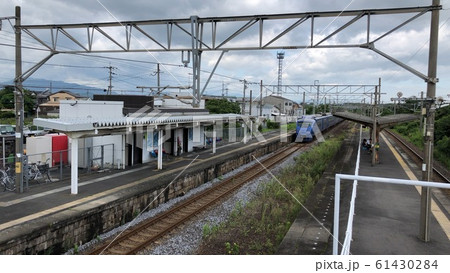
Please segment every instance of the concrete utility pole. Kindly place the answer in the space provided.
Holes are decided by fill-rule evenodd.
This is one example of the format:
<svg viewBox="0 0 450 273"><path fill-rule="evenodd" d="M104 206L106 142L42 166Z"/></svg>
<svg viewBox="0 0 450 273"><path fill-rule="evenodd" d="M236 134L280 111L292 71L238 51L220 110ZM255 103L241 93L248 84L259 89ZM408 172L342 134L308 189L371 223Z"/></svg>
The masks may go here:
<svg viewBox="0 0 450 273"><path fill-rule="evenodd" d="M155 71L153 75L155 75L156 73L157 78L157 84L158 88L157 90L159 95L161 87L160 80L160 76L161 72L160 69L160 65L158 62L157 67L157 68L156 72Z"/></svg>
<svg viewBox="0 0 450 273"><path fill-rule="evenodd" d="M431 19L429 55L427 91L427 97L426 95L427 104L424 143L424 159L422 167L422 181L432 181L433 165L434 128L435 114L435 109L436 83L438 82L437 75L438 34L439 30L439 9L432 10ZM431 193L429 187L422 187L421 194L420 230L419 238L427 243L430 239L430 231L429 227L431 210ZM435 6L440 6L440 0L433 0L432 5Z"/></svg>
<svg viewBox="0 0 450 273"><path fill-rule="evenodd" d="M421 111L420 115L420 119L419 130L422 131L423 131L423 116L427 113L423 110L425 110L423 106L423 96L424 92L422 90L421 92L421 96L420 111Z"/></svg>
<svg viewBox="0 0 450 273"><path fill-rule="evenodd" d="M305 98L306 92L303 92L303 96L302 109L303 107L302 111L302 115L305 115L306 114L305 103Z"/></svg>
<svg viewBox="0 0 450 273"><path fill-rule="evenodd" d="M250 90L250 94L249 101L250 99L249 104L249 114L251 117L252 113L252 90Z"/></svg>
<svg viewBox="0 0 450 273"><path fill-rule="evenodd" d="M263 100L262 96L263 92L263 80L261 80L260 83L260 109L259 114L260 118L262 116Z"/></svg>
<svg viewBox="0 0 450 273"><path fill-rule="evenodd" d="M314 83L315 86L317 86L317 94L316 103L314 104L313 111L313 115L317 114L316 113L316 106L318 109L319 103L319 80L315 80Z"/></svg>
<svg viewBox="0 0 450 273"><path fill-rule="evenodd" d="M111 95L112 93L112 76L116 74L112 71L115 69L117 69L117 68L110 65L110 66L104 68L110 69L109 70L109 85L107 91L107 95Z"/></svg>
<svg viewBox="0 0 450 273"><path fill-rule="evenodd" d="M245 95L247 86L247 82L244 78L243 83L244 81L243 93L242 108L242 114L245 115Z"/></svg>
<svg viewBox="0 0 450 273"><path fill-rule="evenodd" d="M16 123L15 146L15 150L16 154L15 159L15 170L16 178L15 182L16 186L16 192L21 193L23 192L23 136L24 114L24 105L23 90L22 81L23 83L22 74L22 62L21 39L21 10L19 6L16 6L15 11L15 53L16 62L15 63L16 67L15 74L15 90L14 94L15 100L15 113Z"/></svg>
<svg viewBox="0 0 450 273"><path fill-rule="evenodd" d="M374 102L373 107L372 115L373 119L372 138L372 140L370 144L372 145L372 160L371 164L373 167L376 163L376 156L375 143L377 143L377 92L378 86L375 86Z"/></svg>

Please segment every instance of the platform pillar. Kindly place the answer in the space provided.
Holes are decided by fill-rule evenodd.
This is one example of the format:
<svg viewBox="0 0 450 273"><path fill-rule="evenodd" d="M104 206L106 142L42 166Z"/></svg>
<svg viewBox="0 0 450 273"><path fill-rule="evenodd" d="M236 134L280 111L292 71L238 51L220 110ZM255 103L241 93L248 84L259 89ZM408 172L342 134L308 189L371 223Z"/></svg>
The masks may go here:
<svg viewBox="0 0 450 273"><path fill-rule="evenodd" d="M78 145L79 139L77 138L71 138L71 194L78 194Z"/></svg>
<svg viewBox="0 0 450 273"><path fill-rule="evenodd" d="M126 151L125 153L126 145L126 135L122 135L122 169L126 170L125 169L126 163Z"/></svg>
<svg viewBox="0 0 450 273"><path fill-rule="evenodd" d="M252 140L253 136L253 127L254 125L252 120L250 120L250 140Z"/></svg>
<svg viewBox="0 0 450 273"><path fill-rule="evenodd" d="M231 142L236 142L236 118L232 117L229 120L229 125L228 132L229 132L228 136L228 140L231 144Z"/></svg>
<svg viewBox="0 0 450 273"><path fill-rule="evenodd" d="M244 134L243 141L245 145L247 142L247 136L248 138L247 133L247 125L244 119L243 126L244 130Z"/></svg>
<svg viewBox="0 0 450 273"><path fill-rule="evenodd" d="M159 130L158 133L158 156L157 169L160 170L162 169L162 165L163 149L163 130Z"/></svg>

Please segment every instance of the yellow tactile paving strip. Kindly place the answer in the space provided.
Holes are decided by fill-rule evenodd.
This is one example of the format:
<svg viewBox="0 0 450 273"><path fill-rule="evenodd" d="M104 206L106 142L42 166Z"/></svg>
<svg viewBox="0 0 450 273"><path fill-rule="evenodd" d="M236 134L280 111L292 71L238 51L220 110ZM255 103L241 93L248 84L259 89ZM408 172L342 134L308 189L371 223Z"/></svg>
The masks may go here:
<svg viewBox="0 0 450 273"><path fill-rule="evenodd" d="M439 207L434 200L431 200L431 211L433 215L436 219L447 236L447 237L450 241L450 222L449 220ZM380 134L383 139L386 143L391 151L406 173L409 179L418 181L419 180L414 174L406 163L400 155L390 143L383 134ZM421 187L419 186L415 186L416 190L421 194Z"/></svg>

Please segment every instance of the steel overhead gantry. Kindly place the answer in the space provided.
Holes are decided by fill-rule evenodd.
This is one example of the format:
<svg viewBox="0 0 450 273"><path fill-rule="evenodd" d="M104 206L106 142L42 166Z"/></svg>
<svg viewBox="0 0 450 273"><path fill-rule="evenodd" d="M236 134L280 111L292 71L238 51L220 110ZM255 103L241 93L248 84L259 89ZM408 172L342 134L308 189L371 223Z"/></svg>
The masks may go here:
<svg viewBox="0 0 450 273"><path fill-rule="evenodd" d="M363 48L368 49L384 57L424 80L427 84L426 131L424 138L425 150L423 169L423 180L431 181L433 154L435 105L435 92L437 80L437 61L439 18L439 12L442 8L439 0L433 0L430 6L384 9L300 13L202 18L195 16L184 19L178 19L76 24L46 25L21 25L20 7L16 7L15 21L16 49L15 105L16 109L16 181L18 191L22 192L23 188L22 174L23 160L22 156L23 134L23 99L22 82L41 67L45 62L57 53L66 53L70 54L104 52L151 52L180 51L182 56L182 62L186 65L189 61L191 53L193 60L193 105L198 108L202 94L200 90L200 76L201 54L205 51L223 51L215 67L216 67L225 52L231 50L294 49L319 48ZM375 44L428 12L431 12L429 61L428 66L428 76L383 52L375 48ZM22 74L21 35L22 31L38 42L50 53L40 62ZM366 19L366 41L358 44L327 44L335 35L364 18ZM412 16L375 39L371 36L371 18L378 15L394 15L396 14L412 14ZM429 241L430 202L431 198L429 188L424 187L422 193L420 238L425 241ZM315 34L315 21L330 18L342 17L351 19L323 38L316 39L321 33ZM310 42L293 44L290 39L281 39L306 22L310 22ZM295 22L270 37L264 31L264 22L293 19ZM230 35L218 31L226 28L217 26L232 23L243 23L240 27ZM242 43L236 42L238 36L255 30L257 39ZM66 40L78 49L64 49L59 36L65 36ZM107 32L115 28L119 29L113 33L123 33L124 39L118 39ZM97 41L110 42L115 49L100 47ZM174 29L181 33L176 38L185 40L172 44ZM39 31L49 31L50 42L40 36ZM150 46L142 46L141 40L147 42ZM205 30L207 26L210 30L209 36ZM164 36L158 28L166 31ZM134 39L135 33L139 35L139 39ZM188 57L184 59L185 51ZM79 33L84 30L84 35Z"/></svg>
<svg viewBox="0 0 450 273"><path fill-rule="evenodd" d="M46 58L25 73L32 74L49 59L56 54L61 53L73 54L92 53L139 52L162 52L177 51L181 52L182 61L186 66L192 56L193 80L193 103L197 108L207 83L201 91L200 82L201 52L210 51L222 51L214 69L215 69L226 51L235 50L242 50L328 48L367 48L390 60L423 79L427 81L436 81L416 70L375 48L375 44L397 30L425 14L431 11L442 9L440 5L429 6L383 9L295 13L281 14L217 17L209 17L201 18L197 16L181 19L171 19L92 23L39 25L16 25L15 27L34 39L50 52ZM336 44L330 43L331 38L362 19L366 20L366 28L361 30L366 33L366 41L359 44ZM412 16L374 39L371 36L370 24L373 16L382 15L394 15L397 14L412 14ZM337 17L350 18L350 20L337 26L336 30L325 37L317 38L320 34L315 32L315 21ZM309 38L294 44L290 41L286 42L281 38L293 32L308 21L310 25L309 32ZM270 35L264 32L264 24L271 22L277 22L289 19L289 25L281 29L275 34ZM257 39L249 40L242 37L244 33L254 35ZM232 24L238 24L237 29L230 34L226 34L226 29L236 27ZM119 37L110 33L122 33ZM240 36L244 39L244 43L239 41ZM75 49L66 49L71 46Z"/></svg>
<svg viewBox="0 0 450 273"><path fill-rule="evenodd" d="M304 93L306 95L311 95L315 97L319 92L319 101L323 101L323 98L328 97L330 103L332 98L336 103L345 102L347 97L355 98L355 96L362 97L366 97L371 98L377 85L349 84L322 84L318 85L280 85L282 86L274 85L263 85L264 89L272 94L278 94L278 88L280 88L284 94L290 94L299 95Z"/></svg>

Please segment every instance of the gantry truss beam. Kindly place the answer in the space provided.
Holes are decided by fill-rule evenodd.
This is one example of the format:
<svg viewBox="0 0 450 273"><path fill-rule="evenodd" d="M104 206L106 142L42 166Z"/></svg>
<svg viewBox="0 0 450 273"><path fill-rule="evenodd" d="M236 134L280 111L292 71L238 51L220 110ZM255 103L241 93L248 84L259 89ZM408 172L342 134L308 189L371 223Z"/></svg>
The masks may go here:
<svg viewBox="0 0 450 273"><path fill-rule="evenodd" d="M267 94L277 94L280 87L282 93L285 94L301 95L304 93L310 99L312 98L316 104L325 103L327 99L329 104L331 102L336 103L340 103L352 101L353 102L361 102L363 99L365 103L372 103L372 96L374 95L375 89L378 85L350 84L322 84L318 85L280 85L282 86L274 85L263 85L263 90L265 90Z"/></svg>
<svg viewBox="0 0 450 273"><path fill-rule="evenodd" d="M441 5L384 9L376 9L341 11L315 12L263 15L216 17L201 18L197 16L181 19L173 19L72 24L32 25L15 25L16 30L20 30L41 44L50 54L44 62L57 53L79 54L84 53L145 52L160 52L177 51L181 52L182 61L186 66L192 54L193 82L193 105L198 108L203 91L200 86L201 56L204 51L223 51L217 62L216 67L225 52L233 50L257 50L327 48L363 48L371 50L393 62L428 82L436 83L438 78L432 78L401 62L375 47L375 43L423 15L429 12L442 9ZM371 36L371 18L378 15L396 15L399 14L411 14L411 16L383 33ZM347 44L332 38L347 28L362 20L360 33L366 33L366 40L360 43ZM318 30L317 22L325 18L332 19L333 29L332 33L323 33ZM21 75L26 78L39 68L41 64L29 69L29 75ZM301 35L306 38L288 39L287 34ZM278 27L265 31L271 22L275 22ZM348 20L333 20L340 17Z"/></svg>
<svg viewBox="0 0 450 273"><path fill-rule="evenodd" d="M199 42L199 49L203 51L226 50L294 49L315 48L358 47L371 48L374 43L417 18L430 11L443 8L440 6L425 6L421 7L384 9L319 12L243 16L213 17L202 18L195 16L183 19L173 19L95 23L36 25L25 25L19 26L22 30L49 50L62 53L138 52L157 51L192 51L192 38L195 37ZM362 44L326 44L330 39L345 29L364 18L367 22L365 31L368 39ZM394 14L414 14L413 16L374 39L370 38L370 20L373 15L392 15ZM336 30L321 39L315 38L320 35L315 28L315 22L321 18L350 17L349 21L336 26L337 22L334 22ZM297 41L296 45L290 40L284 42L281 38L292 32L301 25L310 23L309 41ZM272 34L264 33L264 26L271 21L278 21L292 19L297 20L288 26L281 27L278 33ZM242 33L253 34L255 38L252 44L245 45L234 43ZM49 40L42 38L41 34L36 33L42 30L48 30ZM229 32L231 23L239 23L234 31ZM196 24L198 33L192 34L192 24ZM70 40L73 45L62 44L62 40ZM175 38L175 33L182 33ZM105 47L105 41L110 43ZM60 39L64 36L69 39Z"/></svg>

